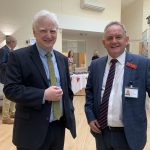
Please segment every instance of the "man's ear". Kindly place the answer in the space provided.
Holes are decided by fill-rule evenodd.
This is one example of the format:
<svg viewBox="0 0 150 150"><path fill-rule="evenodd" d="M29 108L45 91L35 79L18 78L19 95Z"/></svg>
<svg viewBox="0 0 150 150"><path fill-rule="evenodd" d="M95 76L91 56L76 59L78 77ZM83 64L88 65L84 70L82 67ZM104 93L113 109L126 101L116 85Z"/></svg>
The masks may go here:
<svg viewBox="0 0 150 150"><path fill-rule="evenodd" d="M126 45L130 44L129 43L129 36L126 36Z"/></svg>

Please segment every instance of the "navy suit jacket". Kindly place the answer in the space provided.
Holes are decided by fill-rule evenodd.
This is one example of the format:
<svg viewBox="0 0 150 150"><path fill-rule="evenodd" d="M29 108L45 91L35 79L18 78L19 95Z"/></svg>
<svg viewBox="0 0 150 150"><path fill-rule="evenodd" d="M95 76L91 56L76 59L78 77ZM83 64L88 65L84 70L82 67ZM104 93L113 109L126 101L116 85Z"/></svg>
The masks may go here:
<svg viewBox="0 0 150 150"><path fill-rule="evenodd" d="M6 66L8 61L10 50L7 46L6 44L5 46L0 49L0 82L4 84L5 80L5 74Z"/></svg>
<svg viewBox="0 0 150 150"><path fill-rule="evenodd" d="M122 91L122 105L123 121L125 133L128 143L131 149L136 150L140 150L144 148L146 141L147 121L145 107L146 91L150 96L150 60L144 57L137 55L126 53L123 84ZM99 111L100 111L101 93L102 85L107 59L107 57L103 57L92 61L90 68L90 71L86 87L86 98L85 111L88 122L90 122L93 120L97 119ZM138 98L128 98L124 96L125 94L125 87L129 86L130 81L132 81L134 87L138 88ZM138 67L136 69L134 66L130 66L126 65L127 63L134 64Z"/></svg>
<svg viewBox="0 0 150 150"><path fill-rule="evenodd" d="M11 53L9 58L8 65L6 72L7 80L3 90L7 98L15 102L16 102L16 109L14 126L13 135L13 143L19 147L22 147L28 149L38 149L42 144L46 136L48 129L49 125L49 121L51 109L51 102L44 101L46 102L43 105L44 90L49 87L49 82L46 75L43 65L38 52L36 45L28 47L17 50ZM63 93L62 99L63 103L64 114L63 118L64 126L70 130L73 137L75 138L76 136L75 122L73 102L72 103L73 97L73 93L71 89L71 85L69 72L68 67L68 59L62 54L54 50L54 52L56 59L60 76L61 86Z"/></svg>

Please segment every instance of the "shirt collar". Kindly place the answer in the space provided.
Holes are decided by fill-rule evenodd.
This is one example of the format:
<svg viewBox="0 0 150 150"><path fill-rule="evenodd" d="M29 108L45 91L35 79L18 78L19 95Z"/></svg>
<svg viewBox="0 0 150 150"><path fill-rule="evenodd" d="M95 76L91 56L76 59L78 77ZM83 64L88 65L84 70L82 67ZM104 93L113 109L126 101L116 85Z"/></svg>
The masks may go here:
<svg viewBox="0 0 150 150"><path fill-rule="evenodd" d="M45 56L47 53L44 49L40 48L36 43L36 46L41 57L45 57ZM52 56L52 58L54 54L53 49L52 49L50 53L51 53Z"/></svg>
<svg viewBox="0 0 150 150"><path fill-rule="evenodd" d="M121 65L124 65L125 61L126 51L124 51L120 56L116 58ZM109 54L108 57L107 63L110 63L111 59L113 59Z"/></svg>

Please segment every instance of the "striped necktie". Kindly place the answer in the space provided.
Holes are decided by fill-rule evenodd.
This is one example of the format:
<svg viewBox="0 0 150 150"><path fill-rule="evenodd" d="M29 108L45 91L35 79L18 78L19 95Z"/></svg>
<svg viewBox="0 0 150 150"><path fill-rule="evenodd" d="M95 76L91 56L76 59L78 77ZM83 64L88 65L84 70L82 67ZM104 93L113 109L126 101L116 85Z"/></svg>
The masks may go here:
<svg viewBox="0 0 150 150"><path fill-rule="evenodd" d="M51 53L47 53L49 54L46 54L48 64L50 75L50 80L51 86L56 86L56 79L54 70L54 66L51 58L52 57ZM60 105L60 101L54 101L53 100L52 105L54 116L56 119L60 119L60 118L62 114L61 115Z"/></svg>
<svg viewBox="0 0 150 150"><path fill-rule="evenodd" d="M109 71L106 83L104 93L102 99L102 101L100 105L100 112L99 116L98 121L100 125L101 129L103 129L107 127L107 122L108 108L108 104L111 91L113 83L115 72L115 70L117 59L112 59L111 61L111 65Z"/></svg>

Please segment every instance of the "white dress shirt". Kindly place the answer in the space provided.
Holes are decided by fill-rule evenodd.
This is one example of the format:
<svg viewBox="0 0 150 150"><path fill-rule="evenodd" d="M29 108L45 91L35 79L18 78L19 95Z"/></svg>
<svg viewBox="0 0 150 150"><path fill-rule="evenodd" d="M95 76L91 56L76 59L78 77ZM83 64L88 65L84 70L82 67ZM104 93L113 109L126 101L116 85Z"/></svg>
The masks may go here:
<svg viewBox="0 0 150 150"><path fill-rule="evenodd" d="M125 60L126 52L125 52L117 58L118 62L116 64L115 76L114 77L112 88L109 99L108 110L108 126L117 127L123 127L122 116L122 89L123 85L124 69ZM105 88L107 77L109 72L110 64L111 59L114 59L109 56L108 55L108 60L106 66L103 80L102 89L102 97L105 89Z"/></svg>

